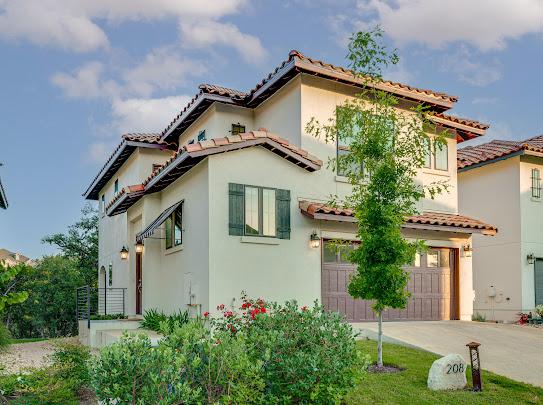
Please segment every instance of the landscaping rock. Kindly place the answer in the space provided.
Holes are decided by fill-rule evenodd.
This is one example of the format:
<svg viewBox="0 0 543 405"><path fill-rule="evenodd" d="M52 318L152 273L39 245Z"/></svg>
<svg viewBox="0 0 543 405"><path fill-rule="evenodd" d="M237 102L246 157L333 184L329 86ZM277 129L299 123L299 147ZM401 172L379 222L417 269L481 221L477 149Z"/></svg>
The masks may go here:
<svg viewBox="0 0 543 405"><path fill-rule="evenodd" d="M430 368L427 385L430 390L451 390L464 389L466 385L466 363L460 354L450 354L435 361Z"/></svg>

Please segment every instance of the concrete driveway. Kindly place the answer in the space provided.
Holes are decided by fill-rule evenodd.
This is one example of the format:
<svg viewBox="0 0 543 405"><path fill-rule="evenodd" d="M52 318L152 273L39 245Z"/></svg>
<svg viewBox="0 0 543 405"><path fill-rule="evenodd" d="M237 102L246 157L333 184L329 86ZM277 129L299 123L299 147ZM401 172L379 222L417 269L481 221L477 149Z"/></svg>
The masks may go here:
<svg viewBox="0 0 543 405"><path fill-rule="evenodd" d="M543 387L543 359L541 355L543 347L543 328L505 324L499 324L457 321L426 321L422 322L384 322L383 329L385 341L413 346L441 355L452 353L459 353L469 364L468 350L465 345L469 342L474 341L481 343L480 356L482 368L510 378L516 380ZM377 323L353 323L353 329L361 331L361 336L376 338Z"/></svg>

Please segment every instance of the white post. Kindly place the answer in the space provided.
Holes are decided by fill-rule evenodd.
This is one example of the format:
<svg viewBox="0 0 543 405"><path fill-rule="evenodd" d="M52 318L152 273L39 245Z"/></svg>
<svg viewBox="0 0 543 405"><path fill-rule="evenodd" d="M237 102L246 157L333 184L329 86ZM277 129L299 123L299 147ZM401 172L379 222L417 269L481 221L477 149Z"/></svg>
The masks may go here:
<svg viewBox="0 0 543 405"><path fill-rule="evenodd" d="M381 310L378 314L378 337L377 358L377 364L378 368L383 366L382 349L382 312Z"/></svg>

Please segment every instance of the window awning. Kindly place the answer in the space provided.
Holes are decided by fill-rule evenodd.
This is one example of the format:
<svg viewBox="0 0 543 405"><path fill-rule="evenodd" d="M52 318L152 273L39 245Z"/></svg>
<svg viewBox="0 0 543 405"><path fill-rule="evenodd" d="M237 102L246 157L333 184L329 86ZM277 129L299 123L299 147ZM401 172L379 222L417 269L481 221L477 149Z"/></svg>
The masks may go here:
<svg viewBox="0 0 543 405"><path fill-rule="evenodd" d="M181 205L183 201L179 201L165 210L147 227L141 232L136 235L136 242L142 242L146 238L152 235L157 228Z"/></svg>

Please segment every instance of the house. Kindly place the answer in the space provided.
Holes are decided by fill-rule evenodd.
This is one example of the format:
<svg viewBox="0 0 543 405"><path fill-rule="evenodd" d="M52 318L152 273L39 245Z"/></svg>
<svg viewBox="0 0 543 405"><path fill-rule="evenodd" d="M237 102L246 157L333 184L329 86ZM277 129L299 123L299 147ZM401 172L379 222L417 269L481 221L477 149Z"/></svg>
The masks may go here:
<svg viewBox="0 0 543 405"><path fill-rule="evenodd" d="M160 134L124 134L121 142L84 194L85 198L100 201L99 241L100 287L109 289L126 288L126 312L131 315L140 314L146 309L159 308L167 312L188 308L194 315L213 310L220 304L236 306L242 289L252 296L278 301L297 299L301 306L319 300L326 308L342 312L352 322L375 319L369 303L349 298L346 288L348 277L356 268L330 247L328 240L338 238L356 243L354 218L351 211L326 206L330 194L348 195L351 187L344 176L327 168L326 161L344 149L308 134L305 129L312 116L324 122L335 114L337 106L360 92L364 82L346 69L321 62L293 50L284 62L247 93L205 83L199 86L199 92ZM406 310L388 310L384 319L399 320L471 319L473 296L470 248L473 234L494 235L496 227L458 213L457 199L456 144L484 135L488 125L445 114L457 101L456 97L385 80L378 86L402 99L398 108L407 111L416 104L426 105L439 131L448 131L447 146L429 156L428 167L421 171L417 181L425 183L446 179L451 185L449 193L421 201L419 215L408 219L403 230L407 238L424 238L432 248L414 259L409 289L413 294Z"/></svg>
<svg viewBox="0 0 543 405"><path fill-rule="evenodd" d="M482 216L500 229L500 233L494 238L481 238L476 234L473 239L473 265L477 270L474 274L474 286L476 293L474 304L474 311L485 315L487 319L512 321L518 319L518 312L532 312L536 305L543 304L543 206L541 190L541 174L543 170L543 136L538 136L522 141L495 140L483 144L459 149L458 156L459 209L467 215Z"/></svg>
<svg viewBox="0 0 543 405"><path fill-rule="evenodd" d="M0 249L0 263L1 263L8 267L13 266L20 264L24 264L28 265L33 266L35 265L35 261L19 253L12 252L6 249Z"/></svg>

